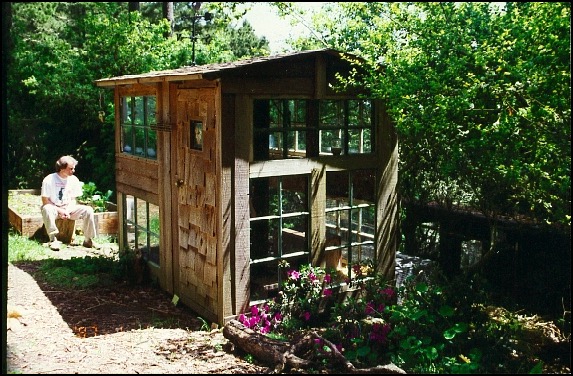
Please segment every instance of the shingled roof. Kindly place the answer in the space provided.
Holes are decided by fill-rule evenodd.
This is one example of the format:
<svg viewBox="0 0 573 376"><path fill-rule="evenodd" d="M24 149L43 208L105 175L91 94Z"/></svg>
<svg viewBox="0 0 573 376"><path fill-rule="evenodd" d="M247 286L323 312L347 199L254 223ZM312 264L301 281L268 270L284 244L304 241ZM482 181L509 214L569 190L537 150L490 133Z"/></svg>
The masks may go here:
<svg viewBox="0 0 573 376"><path fill-rule="evenodd" d="M126 75L96 80L95 82L97 86L113 86L118 84L145 83L171 81L189 80L206 78L206 76L215 77L225 72L253 66L259 64L264 64L279 60L285 61L308 57L308 55L319 55L321 54L339 57L343 54L337 50L329 49L320 49L316 50L309 50L286 53L262 57L257 57L231 62L210 64L191 66L185 66L177 69L158 71L152 71L147 73L131 75Z"/></svg>

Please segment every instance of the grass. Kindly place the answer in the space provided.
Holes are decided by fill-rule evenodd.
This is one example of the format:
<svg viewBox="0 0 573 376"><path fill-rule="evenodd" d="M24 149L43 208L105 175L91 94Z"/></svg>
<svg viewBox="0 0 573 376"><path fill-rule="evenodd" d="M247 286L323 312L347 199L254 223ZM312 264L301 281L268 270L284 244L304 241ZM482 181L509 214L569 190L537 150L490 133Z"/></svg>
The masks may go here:
<svg viewBox="0 0 573 376"><path fill-rule="evenodd" d="M43 244L37 241L21 235L17 233L15 229L11 227L9 231L8 240L8 260L10 263L14 263L26 261L35 261L48 259L53 255L53 251ZM115 237L108 235L98 235L92 240L97 244L107 244L116 242ZM74 240L80 244L83 242L83 235L76 235ZM65 248L68 245L64 245Z"/></svg>
<svg viewBox="0 0 573 376"><path fill-rule="evenodd" d="M39 277L53 286L66 289L83 289L98 286L106 286L123 276L123 265L114 253L110 256L97 256L73 257L67 259L55 258L52 250L44 244L38 242L21 235L11 227L8 238L8 261L14 264L41 261L39 272ZM107 235L94 237L94 243L100 244L113 243L115 238ZM83 242L83 236L76 234L76 241Z"/></svg>

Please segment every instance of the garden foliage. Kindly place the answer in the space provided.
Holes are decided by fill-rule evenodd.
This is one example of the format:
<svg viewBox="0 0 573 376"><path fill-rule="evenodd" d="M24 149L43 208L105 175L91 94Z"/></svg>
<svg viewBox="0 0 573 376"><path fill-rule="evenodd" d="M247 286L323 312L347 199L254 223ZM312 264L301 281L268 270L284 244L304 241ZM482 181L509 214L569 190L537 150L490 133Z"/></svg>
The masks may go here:
<svg viewBox="0 0 573 376"><path fill-rule="evenodd" d="M351 279L341 279L319 267L304 265L298 270L289 270L278 297L268 300L239 316L239 321L249 328L266 335L289 339L306 330L316 330L358 368L366 368L384 364L393 363L410 373L518 373L539 370L542 362L527 352L519 340L526 330L510 313L500 321L488 315L486 291L479 280L457 280L449 283L437 277L430 279L422 275L409 277L399 289L374 273L369 265L354 266ZM314 356L328 365L328 347L317 343Z"/></svg>

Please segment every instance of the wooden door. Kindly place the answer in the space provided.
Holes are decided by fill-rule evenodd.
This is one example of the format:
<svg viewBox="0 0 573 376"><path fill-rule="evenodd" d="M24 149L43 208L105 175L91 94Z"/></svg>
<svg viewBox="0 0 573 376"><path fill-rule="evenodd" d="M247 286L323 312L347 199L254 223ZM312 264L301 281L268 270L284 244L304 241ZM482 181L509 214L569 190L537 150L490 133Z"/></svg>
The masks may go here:
<svg viewBox="0 0 573 376"><path fill-rule="evenodd" d="M178 89L177 94L177 114L176 149L174 161L174 175L177 196L174 211L174 246L176 250L174 256L174 269L176 288L182 301L208 319L217 320L218 292L217 259L218 245L217 197L219 188L217 182L218 170L217 164L218 153L215 108L216 88L201 88L199 89Z"/></svg>

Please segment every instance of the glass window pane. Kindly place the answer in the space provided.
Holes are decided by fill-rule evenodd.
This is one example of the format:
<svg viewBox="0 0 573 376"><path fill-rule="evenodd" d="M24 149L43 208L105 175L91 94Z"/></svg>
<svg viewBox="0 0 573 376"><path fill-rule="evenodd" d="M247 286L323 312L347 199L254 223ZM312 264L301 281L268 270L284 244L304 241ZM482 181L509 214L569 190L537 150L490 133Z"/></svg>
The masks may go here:
<svg viewBox="0 0 573 376"><path fill-rule="evenodd" d="M144 106L144 101L143 97L136 97L132 98L135 100L135 105L132 113L132 117L134 120L134 124L139 125L144 125L145 123L144 119L145 121L144 115L145 117Z"/></svg>
<svg viewBox="0 0 573 376"><path fill-rule="evenodd" d="M131 97L122 97L121 100L120 104L121 114L121 123L124 124L130 124L132 123L131 112Z"/></svg>
<svg viewBox="0 0 573 376"><path fill-rule="evenodd" d="M160 265L159 249L159 237L151 233L150 238L150 246L149 250L147 254L147 260L152 262L158 265Z"/></svg>
<svg viewBox="0 0 573 376"><path fill-rule="evenodd" d="M288 131L287 134L287 140L288 154L290 158L301 158L305 157L306 145L306 132L300 131Z"/></svg>
<svg viewBox="0 0 573 376"><path fill-rule="evenodd" d="M285 218L283 223L282 238L282 253L283 255L296 252L304 252L308 250L307 232L308 224L308 216L304 215L301 216Z"/></svg>
<svg viewBox="0 0 573 376"><path fill-rule="evenodd" d="M365 207L359 207L352 210L352 217L353 229L356 233L354 237L353 241L359 242L370 241L374 240L375 218L375 207L372 203L372 205Z"/></svg>
<svg viewBox="0 0 573 376"><path fill-rule="evenodd" d="M344 206L349 206L349 192L348 171L334 171L332 172L327 172L326 189L326 194L327 198L326 207L327 209L332 208L336 208Z"/></svg>
<svg viewBox="0 0 573 376"><path fill-rule="evenodd" d="M298 175L299 176L290 176L282 178L282 213L284 214L302 212L308 212L308 200L307 196L308 186L308 181L307 177Z"/></svg>
<svg viewBox="0 0 573 376"><path fill-rule="evenodd" d="M282 132L272 132L269 136L269 159L282 159L283 147L283 136Z"/></svg>
<svg viewBox="0 0 573 376"><path fill-rule="evenodd" d="M320 130L320 152L323 153L334 154L342 152L342 146L344 141L343 139L343 135L341 130Z"/></svg>
<svg viewBox="0 0 573 376"><path fill-rule="evenodd" d="M291 121L291 127L306 127L306 100L294 100L289 103L290 107Z"/></svg>
<svg viewBox="0 0 573 376"><path fill-rule="evenodd" d="M278 293L279 285L279 269L277 260L272 260L272 261L254 264L252 264L250 269L251 281L250 285L251 289L250 294L250 300L265 300L274 296Z"/></svg>
<svg viewBox="0 0 573 376"><path fill-rule="evenodd" d="M326 232L325 236L328 244L336 245L345 246L349 241L349 210L339 210L337 211L330 211L326 213Z"/></svg>
<svg viewBox="0 0 573 376"><path fill-rule="evenodd" d="M146 99L147 109L146 113L147 113L146 125L151 125L156 124L156 98L153 96L147 96Z"/></svg>
<svg viewBox="0 0 573 376"><path fill-rule="evenodd" d="M279 235L278 231L280 222L279 219L265 219L267 220L252 221L250 224L250 238L251 260L255 260L268 257L274 257L278 255L278 247Z"/></svg>
<svg viewBox="0 0 573 376"><path fill-rule="evenodd" d="M367 100L348 100L348 123L349 127L371 127L371 101Z"/></svg>
<svg viewBox="0 0 573 376"><path fill-rule="evenodd" d="M367 152L364 147L365 146L364 141L362 129L354 129L348 131L349 139L349 144L348 154L358 154Z"/></svg>
<svg viewBox="0 0 573 376"><path fill-rule="evenodd" d="M353 196L354 201L360 203L375 203L376 199L376 174L374 170L357 170L352 172Z"/></svg>
<svg viewBox="0 0 573 376"><path fill-rule="evenodd" d="M133 126L129 125L126 125L122 126L122 152L131 154L134 152L133 141Z"/></svg>
<svg viewBox="0 0 573 376"><path fill-rule="evenodd" d="M147 205L146 201L139 199L138 199L136 203L136 217L137 225L146 229L147 229Z"/></svg>
<svg viewBox="0 0 573 376"><path fill-rule="evenodd" d="M329 100L320 101L319 108L319 116L320 120L319 127L330 127L341 128L344 126L343 109L340 101Z"/></svg>
<svg viewBox="0 0 573 376"><path fill-rule="evenodd" d="M157 157L157 133L156 131L151 129L147 129L148 138L147 139L147 147L146 156L151 159L156 159Z"/></svg>
<svg viewBox="0 0 573 376"><path fill-rule="evenodd" d="M134 150L134 154L138 156L144 156L145 136L145 129L142 127L135 127L135 135Z"/></svg>
<svg viewBox="0 0 573 376"><path fill-rule="evenodd" d="M270 100L269 118L270 128L283 128L284 114L282 102L281 100Z"/></svg>

